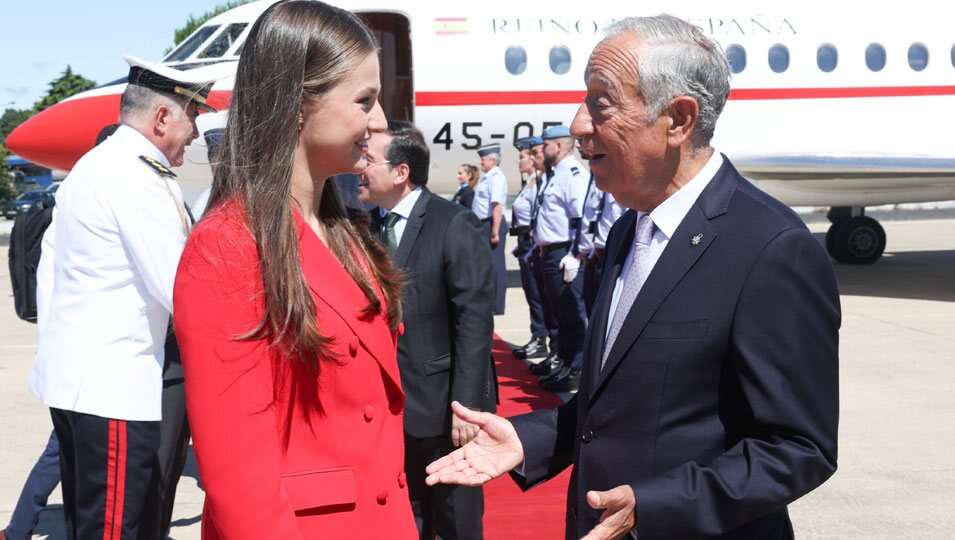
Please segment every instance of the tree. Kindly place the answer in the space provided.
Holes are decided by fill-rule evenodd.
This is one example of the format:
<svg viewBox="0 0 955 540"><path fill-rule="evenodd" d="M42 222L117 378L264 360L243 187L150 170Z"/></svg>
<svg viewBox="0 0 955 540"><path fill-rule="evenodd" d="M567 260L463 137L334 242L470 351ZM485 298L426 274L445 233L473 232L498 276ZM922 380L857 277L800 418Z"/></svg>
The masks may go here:
<svg viewBox="0 0 955 540"><path fill-rule="evenodd" d="M17 109L7 108L0 118L0 144L5 144L5 139L14 129L33 115L33 111L28 109L19 110Z"/></svg>
<svg viewBox="0 0 955 540"><path fill-rule="evenodd" d="M200 26L209 19L234 8L249 2L251 0L235 0L216 7L211 11L205 13L197 18L190 14L187 20L186 25L174 31L174 44L164 53L168 53L176 46L177 46L189 36Z"/></svg>
<svg viewBox="0 0 955 540"><path fill-rule="evenodd" d="M16 196L16 190L12 184L6 160L8 155L6 148L3 144L0 144L0 204L12 199Z"/></svg>
<svg viewBox="0 0 955 540"><path fill-rule="evenodd" d="M37 101L34 106L34 112L39 112L77 93L87 90L96 86L95 81L87 79L81 75L73 73L71 68L68 64L65 71L60 76L49 83L49 90L46 96Z"/></svg>

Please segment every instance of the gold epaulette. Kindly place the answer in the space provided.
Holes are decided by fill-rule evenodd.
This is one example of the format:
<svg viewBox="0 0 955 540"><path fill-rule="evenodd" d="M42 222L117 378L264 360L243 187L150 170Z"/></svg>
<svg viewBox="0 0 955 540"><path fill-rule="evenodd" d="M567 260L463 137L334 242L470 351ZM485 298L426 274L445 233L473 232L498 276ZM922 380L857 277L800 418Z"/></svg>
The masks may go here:
<svg viewBox="0 0 955 540"><path fill-rule="evenodd" d="M161 176L175 178L176 174L174 173L168 168L161 163L150 157L143 155L139 156L139 158L154 170Z"/></svg>

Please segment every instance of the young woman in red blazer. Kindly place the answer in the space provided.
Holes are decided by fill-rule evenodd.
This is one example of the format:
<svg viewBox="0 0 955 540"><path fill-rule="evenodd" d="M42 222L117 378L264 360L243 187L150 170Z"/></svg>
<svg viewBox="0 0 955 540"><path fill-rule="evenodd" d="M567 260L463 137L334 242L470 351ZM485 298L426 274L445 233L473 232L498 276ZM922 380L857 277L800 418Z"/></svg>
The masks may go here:
<svg viewBox="0 0 955 540"><path fill-rule="evenodd" d="M238 66L229 117L215 172L209 211L191 234L181 260L174 292L176 334L182 351L189 417L197 460L206 494L202 532L205 539L257 539L417 538L403 471L402 393L396 360L396 333L400 331L400 281L384 251L363 227L350 221L330 175L361 170L366 164L364 153L370 131L386 127L377 98L379 87L377 47L368 29L351 13L317 2L292 0L271 6L252 27Z"/></svg>

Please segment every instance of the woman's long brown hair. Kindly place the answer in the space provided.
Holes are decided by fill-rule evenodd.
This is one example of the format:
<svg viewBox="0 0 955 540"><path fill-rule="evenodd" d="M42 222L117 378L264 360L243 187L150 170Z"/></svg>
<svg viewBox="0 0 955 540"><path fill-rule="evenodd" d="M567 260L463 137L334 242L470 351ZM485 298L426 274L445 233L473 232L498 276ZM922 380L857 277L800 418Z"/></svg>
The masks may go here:
<svg viewBox="0 0 955 540"><path fill-rule="evenodd" d="M297 231L291 205L291 184L293 160L298 138L299 113L303 104L320 103L325 93L350 73L362 61L378 49L374 37L364 24L351 13L317 1L288 0L269 7L252 27L239 62L228 119L209 202L210 209L226 201L238 199L244 209L248 227L257 247L264 290L264 318L241 339L266 339L291 358L300 358L309 367L318 370L320 361L334 358L330 348L333 338L322 333L315 316L316 307L302 273ZM384 248L373 238L368 227L352 222L332 179L325 182L319 209L329 248L363 292L368 303L362 311L370 318L387 307L386 317L393 332L401 319L401 279ZM374 281L383 289L384 301L380 298ZM360 263L363 258L369 264L366 270Z"/></svg>

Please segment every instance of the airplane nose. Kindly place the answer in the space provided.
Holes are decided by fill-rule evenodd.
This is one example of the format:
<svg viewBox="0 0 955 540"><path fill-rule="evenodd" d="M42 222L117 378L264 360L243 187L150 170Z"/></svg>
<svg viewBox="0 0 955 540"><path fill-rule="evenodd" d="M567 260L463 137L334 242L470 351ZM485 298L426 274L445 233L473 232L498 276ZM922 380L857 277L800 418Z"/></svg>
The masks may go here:
<svg viewBox="0 0 955 540"><path fill-rule="evenodd" d="M80 94L57 104L39 113L16 128L6 139L6 145L11 152L23 158L46 167L67 170L71 169L80 158L94 146L97 135L104 126L117 123L119 116L120 95L115 93L105 95L87 96Z"/></svg>

